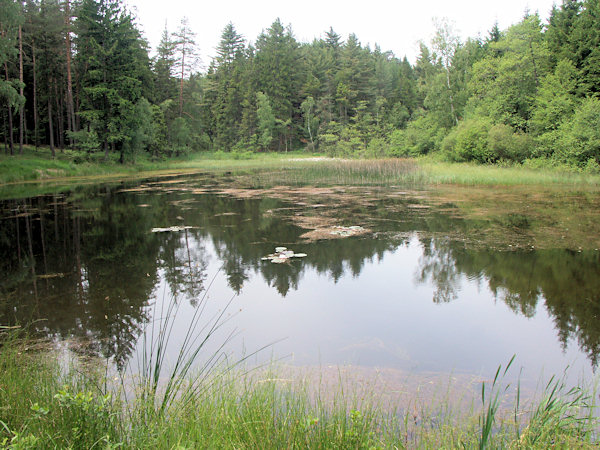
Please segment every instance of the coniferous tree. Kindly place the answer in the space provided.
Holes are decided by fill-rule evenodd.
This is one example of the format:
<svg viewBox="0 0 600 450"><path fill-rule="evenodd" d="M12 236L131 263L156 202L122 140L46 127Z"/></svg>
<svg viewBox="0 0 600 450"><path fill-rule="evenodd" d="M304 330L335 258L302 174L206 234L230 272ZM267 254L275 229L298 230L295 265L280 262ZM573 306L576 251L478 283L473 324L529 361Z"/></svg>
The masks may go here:
<svg viewBox="0 0 600 450"><path fill-rule="evenodd" d="M61 102L59 95L59 88L62 84L64 74L65 60L62 38L64 27L63 14L58 1L50 0L42 0L40 4L39 19L40 28L35 35L39 53L40 97L41 103L46 112L41 116L45 118L44 123L47 127L46 134L52 155L55 156L55 146L62 147L64 137L61 132L62 117Z"/></svg>
<svg viewBox="0 0 600 450"><path fill-rule="evenodd" d="M300 104L299 93L300 87L299 68L299 48L290 28L285 29L278 18L269 28L258 37L255 64L257 76L257 89L265 94L270 100L272 110L276 120L275 138L278 150L288 147L288 142L294 138L293 133L292 122L294 118L295 110Z"/></svg>
<svg viewBox="0 0 600 450"><path fill-rule="evenodd" d="M86 69L82 76L82 85L83 95L80 116L86 121L90 132L96 134L107 158L111 148L120 150L120 160L124 161L124 152L127 147L123 145L129 138L131 128L133 123L130 116L135 115L135 105L142 96L142 83L144 79L149 81L149 61L144 44L130 14L123 10L120 2L116 0L83 0L77 21L77 42L79 66Z"/></svg>
<svg viewBox="0 0 600 450"><path fill-rule="evenodd" d="M9 65L14 64L16 58L18 54L18 35L22 21L22 17L19 4L11 0L0 0L0 67L4 72L3 77L0 77L0 98L4 102L8 119L8 126L5 132L5 143L7 138L10 145L10 153L14 154L13 145L13 109L20 108L24 100L20 93L21 85L18 80L13 77L9 69Z"/></svg>
<svg viewBox="0 0 600 450"><path fill-rule="evenodd" d="M224 29L221 36L221 40L217 48L217 55L213 63L208 77L215 95L211 110L213 116L215 141L216 145L226 150L230 150L242 137L239 129L242 117L244 93L243 89L245 72L244 55L244 39L235 29L230 22Z"/></svg>
<svg viewBox="0 0 600 450"><path fill-rule="evenodd" d="M155 87L153 99L158 104L170 99L175 99L177 95L177 89L176 82L174 77L176 60L175 55L175 49L176 45L165 25L160 42L157 48L157 55L154 59L153 64L154 86Z"/></svg>
<svg viewBox="0 0 600 450"><path fill-rule="evenodd" d="M198 60L195 38L196 35L190 27L187 19L185 16L181 21L180 27L174 35L175 50L177 57L177 63L179 67L180 88L179 89L179 117L183 116L183 106L184 102L183 89L185 78L190 76L196 67Z"/></svg>

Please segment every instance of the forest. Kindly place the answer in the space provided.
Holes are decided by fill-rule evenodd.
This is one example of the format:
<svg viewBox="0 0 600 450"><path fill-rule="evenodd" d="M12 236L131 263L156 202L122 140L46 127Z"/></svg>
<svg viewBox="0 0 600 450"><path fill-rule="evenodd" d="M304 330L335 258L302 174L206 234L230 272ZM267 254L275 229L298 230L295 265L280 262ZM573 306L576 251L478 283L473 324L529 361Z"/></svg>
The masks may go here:
<svg viewBox="0 0 600 450"><path fill-rule="evenodd" d="M204 151L218 151L235 153L304 150L345 157L409 157L430 154L452 161L526 165L536 167L560 165L591 172L600 172L600 3L596 0L564 0L553 8L545 24L537 13L525 12L519 22L502 31L496 24L486 35L461 41L449 20L437 20L433 40L420 43L420 52L414 64L376 46L364 46L354 33L344 39L331 28L312 42L297 42L291 27L277 19L253 41L239 34L231 22L224 27L215 57L202 72L196 63L199 45L185 17L176 30L164 30L159 47L151 51L132 14L120 0L0 0L0 136L6 154L22 154L24 145L47 148L52 154L66 148L81 150L84 156L98 153L131 163L141 155L159 160Z"/></svg>

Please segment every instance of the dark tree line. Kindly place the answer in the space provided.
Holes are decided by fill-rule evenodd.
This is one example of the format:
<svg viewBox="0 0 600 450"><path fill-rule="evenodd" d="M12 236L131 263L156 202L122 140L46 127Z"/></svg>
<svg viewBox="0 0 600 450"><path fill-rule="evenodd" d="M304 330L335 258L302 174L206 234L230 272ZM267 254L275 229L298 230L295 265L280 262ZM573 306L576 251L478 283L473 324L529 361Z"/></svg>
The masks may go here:
<svg viewBox="0 0 600 450"><path fill-rule="evenodd" d="M13 154L25 144L50 146L51 151L68 146L89 152L116 153L121 161L134 161L137 154L148 153L156 159L205 150L233 152L319 150L334 155L371 156L410 156L439 152L454 160L526 162L530 164L567 164L597 172L600 165L600 6L596 0L566 0L554 7L545 25L536 14L526 13L520 22L503 31L494 25L486 38L472 38L462 43L448 22L436 22L436 34L430 43L422 43L415 64L380 49L363 46L353 33L345 40L332 29L310 43L297 42L291 29L277 20L250 44L230 22L223 30L217 51L205 74L198 71L195 64L197 47L194 34L184 19L176 32L165 30L155 56L150 59L148 45L140 33L134 19L119 0L0 0L0 99L2 103L0 131L7 153Z"/></svg>

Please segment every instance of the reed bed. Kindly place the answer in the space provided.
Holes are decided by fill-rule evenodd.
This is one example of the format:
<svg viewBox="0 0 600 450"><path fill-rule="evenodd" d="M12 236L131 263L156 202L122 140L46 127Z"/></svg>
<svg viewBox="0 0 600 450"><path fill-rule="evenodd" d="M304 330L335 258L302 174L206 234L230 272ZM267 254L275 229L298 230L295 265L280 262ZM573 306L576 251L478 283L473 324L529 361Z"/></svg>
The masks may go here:
<svg viewBox="0 0 600 450"><path fill-rule="evenodd" d="M138 177L182 174L201 171L230 174L250 178L253 186L268 187L279 184L292 185L386 185L413 184L514 185L548 185L552 184L596 187L600 185L600 175L577 172L567 167L544 167L485 165L469 163L450 163L434 157L371 159L335 159L303 152L277 153L235 153L213 152L196 153L162 161L153 160L146 155L141 155L134 164L118 164L114 155L106 162L100 154L89 155L85 153L69 150L57 153L56 159L51 159L47 149L36 150L26 146L24 156L13 157L0 154L0 185L21 182L60 179L79 177L106 178L134 176Z"/></svg>
<svg viewBox="0 0 600 450"><path fill-rule="evenodd" d="M281 161L270 167L262 167L254 171L242 170L232 171L240 185L248 185L253 188L269 188L282 185L289 186L380 186L413 185L423 184L426 180L426 176L414 160L402 159L354 160L321 159L298 159L300 160Z"/></svg>

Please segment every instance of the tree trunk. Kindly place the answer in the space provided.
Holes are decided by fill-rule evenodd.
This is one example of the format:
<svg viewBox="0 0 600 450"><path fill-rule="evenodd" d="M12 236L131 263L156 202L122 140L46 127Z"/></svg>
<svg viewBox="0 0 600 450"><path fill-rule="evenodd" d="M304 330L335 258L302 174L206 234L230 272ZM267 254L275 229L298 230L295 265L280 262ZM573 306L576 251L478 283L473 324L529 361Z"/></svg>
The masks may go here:
<svg viewBox="0 0 600 450"><path fill-rule="evenodd" d="M450 103L451 113L453 118L456 125L458 125L458 119L455 112L454 102L452 93L451 89L449 68L446 68L446 72L447 78L446 76L447 82L447 86L449 93Z"/></svg>
<svg viewBox="0 0 600 450"><path fill-rule="evenodd" d="M108 161L109 149L108 141L106 137L105 136L103 144L104 150L104 160L105 162ZM106 130L105 135L107 132Z"/></svg>
<svg viewBox="0 0 600 450"><path fill-rule="evenodd" d="M19 26L18 30L19 44L19 77L20 83L19 92L22 99L24 97L23 82L24 79L23 74L23 58L22 35L22 26ZM23 153L24 123L24 108L22 103L19 107L19 154L22 155Z"/></svg>
<svg viewBox="0 0 600 450"><path fill-rule="evenodd" d="M75 90L74 107L74 111L77 110L78 112L79 108L79 101L80 103L79 96L79 87L78 83L75 83ZM75 114L75 130L79 130L81 126L80 122L80 118L78 114ZM77 105L76 109L75 105Z"/></svg>
<svg viewBox="0 0 600 450"><path fill-rule="evenodd" d="M56 155L55 151L54 142L54 130L52 116L52 105L50 95L48 98L47 110L48 108L48 116L49 136L49 140L52 156L54 159Z"/></svg>
<svg viewBox="0 0 600 450"><path fill-rule="evenodd" d="M34 127L34 133L35 147L37 151L39 144L39 121L38 117L37 96L37 88L36 65L36 56L35 45L32 41L32 57L33 69L33 105Z"/></svg>
<svg viewBox="0 0 600 450"><path fill-rule="evenodd" d="M69 121L67 129L73 132L77 131L75 118L72 83L71 60L72 47L71 46L70 25L71 21L70 10L70 1L66 0L65 5L65 15L66 37L65 41L66 49L67 86L67 110ZM73 140L71 138L69 143L73 144Z"/></svg>
<svg viewBox="0 0 600 450"><path fill-rule="evenodd" d="M14 155L13 131L13 126L12 107L10 103L11 102L7 102L8 110L8 134L10 153L11 156ZM6 62L4 64L5 74L5 78L7 82L9 81L8 66Z"/></svg>
<svg viewBox="0 0 600 450"><path fill-rule="evenodd" d="M3 121L4 139L4 144L5 154L8 155L8 143L7 137L8 133L7 132L6 115L4 114L3 114Z"/></svg>
<svg viewBox="0 0 600 450"><path fill-rule="evenodd" d="M54 88L55 98L57 110L56 109L57 127L57 137L58 145L62 152L64 149L64 119L63 110L64 110L62 102L58 92L57 83L55 79L54 84Z"/></svg>

